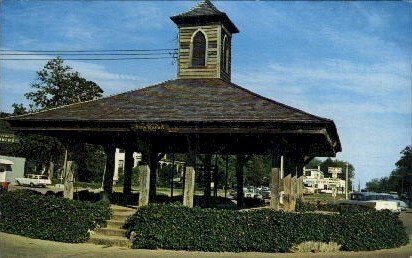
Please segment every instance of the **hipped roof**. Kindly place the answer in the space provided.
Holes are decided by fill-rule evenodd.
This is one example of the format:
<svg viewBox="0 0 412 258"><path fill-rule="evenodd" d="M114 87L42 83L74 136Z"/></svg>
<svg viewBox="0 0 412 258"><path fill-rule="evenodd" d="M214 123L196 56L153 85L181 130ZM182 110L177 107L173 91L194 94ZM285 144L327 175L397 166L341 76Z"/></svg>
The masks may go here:
<svg viewBox="0 0 412 258"><path fill-rule="evenodd" d="M55 123L63 122L77 124L83 122L111 123L116 122L124 124L143 123L179 123L196 125L203 124L224 124L221 130L229 132L232 125L240 124L259 129L261 125L273 127L288 125L296 129L312 126L324 128L334 144L334 148L336 152L341 150L339 139L335 125L333 121L325 118L319 117L256 94L233 83L216 78L206 79L175 79L151 86L91 101L77 103L65 106L24 115L6 118L17 131L21 122L27 123L32 122L33 126L46 125L50 122Z"/></svg>
<svg viewBox="0 0 412 258"><path fill-rule="evenodd" d="M95 100L77 103L30 114L10 118L6 120L48 120L71 121L82 120L107 121L158 122L176 121L197 122L310 122L332 122L331 120L319 117L264 97L254 93L235 84L216 78L206 79L181 79L171 80L151 86Z"/></svg>

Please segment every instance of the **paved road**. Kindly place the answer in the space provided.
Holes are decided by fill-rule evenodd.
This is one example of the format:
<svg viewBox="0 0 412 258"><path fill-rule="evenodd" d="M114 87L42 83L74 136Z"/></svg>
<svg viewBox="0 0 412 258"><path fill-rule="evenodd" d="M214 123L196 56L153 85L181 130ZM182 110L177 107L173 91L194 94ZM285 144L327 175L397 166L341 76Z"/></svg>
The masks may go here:
<svg viewBox="0 0 412 258"><path fill-rule="evenodd" d="M356 257L363 258L386 257L395 257L410 258L412 255L412 243L402 247L394 249L390 249L368 252L349 252L306 254L301 253L297 254L288 253L284 254L278 253L273 254L265 253L214 253L196 252L178 251L156 250L135 250L127 248L115 247L107 247L88 244L70 244L34 239L3 233L0 232L0 258L28 257L32 258L41 257L47 257L51 258L58 257L88 257L92 258L103 257L192 257L254 257L258 258L263 257L293 257L297 258L304 257ZM412 240L412 213L402 213L401 218L406 226L411 240Z"/></svg>

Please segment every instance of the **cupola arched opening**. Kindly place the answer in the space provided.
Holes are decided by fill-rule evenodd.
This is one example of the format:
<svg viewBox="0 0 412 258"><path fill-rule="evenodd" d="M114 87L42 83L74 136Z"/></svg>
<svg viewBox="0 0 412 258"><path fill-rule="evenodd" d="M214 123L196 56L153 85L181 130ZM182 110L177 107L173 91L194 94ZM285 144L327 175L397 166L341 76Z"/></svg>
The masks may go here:
<svg viewBox="0 0 412 258"><path fill-rule="evenodd" d="M222 58L224 70L225 72L229 72L229 63L230 47L228 37L225 35L223 42L223 53Z"/></svg>
<svg viewBox="0 0 412 258"><path fill-rule="evenodd" d="M199 30L194 33L192 37L191 48L191 66L194 67L201 67L206 65L206 58L207 44L207 40L205 34L200 30Z"/></svg>

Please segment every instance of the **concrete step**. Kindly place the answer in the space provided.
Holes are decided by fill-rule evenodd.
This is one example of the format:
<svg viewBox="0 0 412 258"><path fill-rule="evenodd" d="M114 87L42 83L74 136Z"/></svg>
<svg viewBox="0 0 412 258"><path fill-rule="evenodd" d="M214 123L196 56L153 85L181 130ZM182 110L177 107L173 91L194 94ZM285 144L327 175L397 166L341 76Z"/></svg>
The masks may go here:
<svg viewBox="0 0 412 258"><path fill-rule="evenodd" d="M110 209L111 208L113 212L135 212L136 210L137 209L130 208L126 206L112 205L110 205Z"/></svg>
<svg viewBox="0 0 412 258"><path fill-rule="evenodd" d="M95 230L96 233L99 234L110 236L116 236L125 237L127 231L124 229L117 228L113 228L107 227L109 228L100 228Z"/></svg>
<svg viewBox="0 0 412 258"><path fill-rule="evenodd" d="M107 221L107 228L116 228L120 229L125 224L125 220L116 220L112 219Z"/></svg>
<svg viewBox="0 0 412 258"><path fill-rule="evenodd" d="M131 243L128 238L119 236L110 236L99 234L92 234L88 242L91 243L99 245L111 246L130 247L131 245Z"/></svg>
<svg viewBox="0 0 412 258"><path fill-rule="evenodd" d="M136 212L113 212L111 219L115 220L119 220L126 221L126 219L134 214Z"/></svg>

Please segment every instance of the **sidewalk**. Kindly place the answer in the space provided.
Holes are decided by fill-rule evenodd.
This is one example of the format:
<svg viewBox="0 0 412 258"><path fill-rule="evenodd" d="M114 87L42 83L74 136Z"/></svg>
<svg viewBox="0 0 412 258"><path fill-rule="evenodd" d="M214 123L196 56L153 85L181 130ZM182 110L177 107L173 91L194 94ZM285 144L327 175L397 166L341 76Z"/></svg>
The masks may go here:
<svg viewBox="0 0 412 258"><path fill-rule="evenodd" d="M349 252L327 253L268 253L219 253L197 252L180 251L158 250L140 250L118 247L107 247L89 244L70 244L29 238L3 233L0 232L0 258L28 257L32 258L41 257L88 257L92 258L101 257L197 257L258 257L304 257L357 257L361 258L384 257L395 257L410 258L412 255L412 243L402 247L394 249L389 249L366 252ZM400 215L406 227L411 240L412 240L412 213L404 213Z"/></svg>

